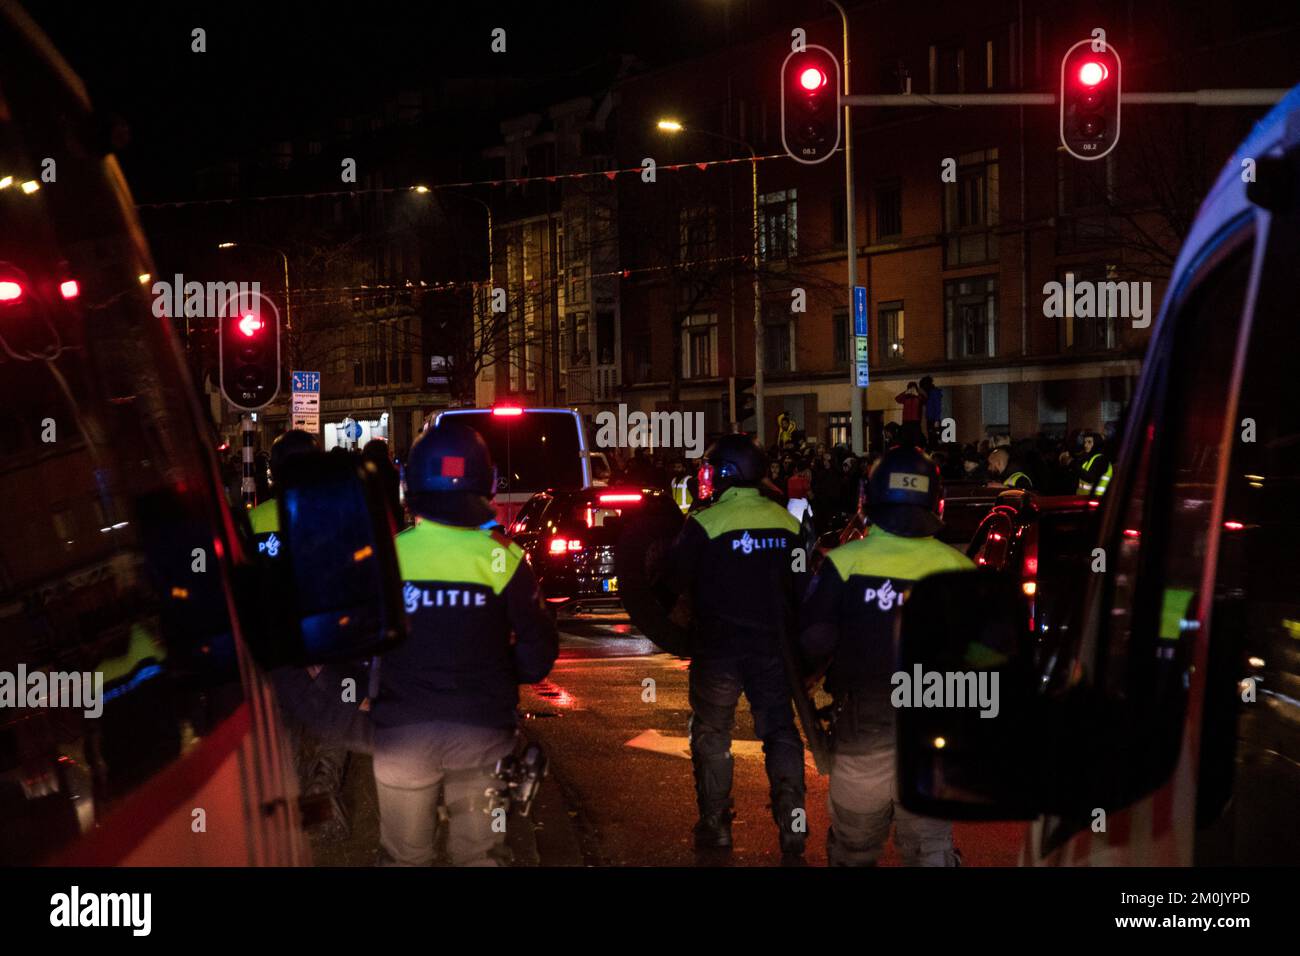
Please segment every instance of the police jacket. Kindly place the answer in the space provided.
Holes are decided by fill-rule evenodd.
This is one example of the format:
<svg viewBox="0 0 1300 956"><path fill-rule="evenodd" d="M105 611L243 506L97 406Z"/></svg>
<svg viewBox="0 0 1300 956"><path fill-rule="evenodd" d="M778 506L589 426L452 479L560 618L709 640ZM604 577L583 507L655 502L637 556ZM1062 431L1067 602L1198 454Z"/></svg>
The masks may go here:
<svg viewBox="0 0 1300 956"><path fill-rule="evenodd" d="M536 579L520 548L499 532L451 526L423 520L395 537L408 622L408 638L380 660L380 695L372 706L373 722L379 728L431 721L447 721L508 729L515 725L519 683L537 683L547 676L559 652L556 627L541 602Z"/></svg>
<svg viewBox="0 0 1300 956"><path fill-rule="evenodd" d="M817 671L826 666L826 688L837 700L836 748L851 753L840 741L886 731L892 726L891 677L898 669L894 634L896 621L912 584L928 575L942 571L974 569L973 562L960 552L932 537L902 537L873 526L864 538L840 546L828 554L804 596L800 613L800 642L807 660ZM847 701L853 712L843 716L856 726L856 734L838 723Z"/></svg>
<svg viewBox="0 0 1300 956"><path fill-rule="evenodd" d="M279 556L282 542L280 536L278 509L276 498L269 498L252 509L248 515L258 553L273 559Z"/></svg>
<svg viewBox="0 0 1300 956"><path fill-rule="evenodd" d="M757 631L775 635L793 609L797 595L801 592L806 575L792 568L806 566L808 556L799 523L783 506L761 495L756 487L732 487L723 492L714 504L691 514L673 547L670 562L678 593L689 595L692 610L694 654L701 655L777 650L769 640L749 640L744 636ZM795 548L806 549L801 557L794 554Z"/></svg>

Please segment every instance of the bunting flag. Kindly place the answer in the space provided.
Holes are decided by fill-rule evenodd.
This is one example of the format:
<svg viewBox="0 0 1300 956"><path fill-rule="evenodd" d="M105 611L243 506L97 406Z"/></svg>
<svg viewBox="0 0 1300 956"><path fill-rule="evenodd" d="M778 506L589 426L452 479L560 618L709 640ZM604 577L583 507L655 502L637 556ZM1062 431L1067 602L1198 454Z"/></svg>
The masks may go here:
<svg viewBox="0 0 1300 956"><path fill-rule="evenodd" d="M136 203L136 209L176 208L205 205L364 196L414 191L416 186L368 188L257 196L235 197ZM435 184L422 187L429 191L444 189L462 189L481 186L496 188L506 185L521 186L535 182L557 183L563 180L582 180L602 176L611 182L621 175L640 176L644 171L642 166L628 168L591 172L547 175L498 180L469 181ZM658 171L681 171L693 168L702 171L715 167L751 162L751 158L743 157L700 162L657 166ZM754 157L759 162L787 159L787 154L780 153Z"/></svg>

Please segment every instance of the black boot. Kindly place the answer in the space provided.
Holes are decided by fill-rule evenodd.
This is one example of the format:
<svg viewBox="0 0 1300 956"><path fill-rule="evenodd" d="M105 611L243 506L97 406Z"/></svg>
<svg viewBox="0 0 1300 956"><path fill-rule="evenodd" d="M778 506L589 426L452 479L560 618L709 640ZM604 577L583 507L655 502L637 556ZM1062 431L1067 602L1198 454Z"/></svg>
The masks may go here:
<svg viewBox="0 0 1300 956"><path fill-rule="evenodd" d="M732 845L731 823L734 816L729 809L701 816L694 828L694 841L697 849L730 849Z"/></svg>
<svg viewBox="0 0 1300 956"><path fill-rule="evenodd" d="M807 837L807 819L806 810L803 805L805 794L799 789L788 785L782 787L773 795L772 804L773 817L778 827L780 848L785 865L802 863Z"/></svg>

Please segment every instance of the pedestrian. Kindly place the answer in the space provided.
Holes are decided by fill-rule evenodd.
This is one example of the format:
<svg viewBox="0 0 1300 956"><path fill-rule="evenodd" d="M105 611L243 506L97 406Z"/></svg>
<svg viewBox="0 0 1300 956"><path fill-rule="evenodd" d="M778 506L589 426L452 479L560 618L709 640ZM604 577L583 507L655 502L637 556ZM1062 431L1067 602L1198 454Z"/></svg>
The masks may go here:
<svg viewBox="0 0 1300 956"><path fill-rule="evenodd" d="M395 531L402 529L405 524L400 488L400 479L398 471L390 455L388 442L382 438L373 438L364 445L361 452L362 460L373 465L377 472L389 512L393 519Z"/></svg>
<svg viewBox="0 0 1300 956"><path fill-rule="evenodd" d="M695 497L690 487L689 476L687 472L686 464L680 457L672 462L671 483L671 489L674 500L681 512L685 514L689 511Z"/></svg>
<svg viewBox="0 0 1300 956"><path fill-rule="evenodd" d="M905 597L915 582L935 572L974 569L969 558L933 537L943 527L938 513L943 489L937 466L917 448L898 448L887 451L869 477L868 511L873 526L867 536L834 549L827 555L805 597L801 609L801 646L815 673L825 670L825 686L832 696L834 752L829 785L830 819L827 852L830 865L869 866L879 861L892 824L896 824L895 842L904 866L956 866L960 860L953 844L951 823L915 814L900 805L895 777L895 739L892 676L897 668L894 631Z"/></svg>
<svg viewBox="0 0 1300 956"><path fill-rule="evenodd" d="M475 430L450 420L422 434L411 447L406 472L406 500L417 522L395 538L410 636L380 659L379 695L373 703L374 770L380 815L380 839L383 862L399 865L430 865L434 859L435 815L440 793L447 813L447 847L452 865L501 865L508 861L504 828L495 827L489 801L500 785L494 767L516 747L518 684L544 680L559 653L555 625L541 601L536 578L521 548L499 531L483 528L494 519L495 470L485 441Z"/></svg>
<svg viewBox="0 0 1300 956"><path fill-rule="evenodd" d="M1032 491L1033 482L1026 468L1013 458L1009 449L1005 447L995 447L987 456L987 472L991 483L1011 488L1019 488Z"/></svg>
<svg viewBox="0 0 1300 956"><path fill-rule="evenodd" d="M691 658L689 673L690 743L699 815L693 834L697 849L729 849L732 844L732 735L736 705L742 692L749 702L756 734L762 738L771 807L785 861L801 860L806 839L803 742L794 722L790 685L781 646L805 577L792 557L795 548L806 547L799 524L786 509L759 494L759 486L768 470L764 454L747 435L726 435L711 447L705 457L712 468L716 499L713 506L691 514L669 553L670 580L692 607Z"/></svg>
<svg viewBox="0 0 1300 956"><path fill-rule="evenodd" d="M916 381L910 381L904 391L895 396L895 401L902 406L902 429L901 436L905 444L921 444L921 422L923 417L925 405L925 399Z"/></svg>
<svg viewBox="0 0 1300 956"><path fill-rule="evenodd" d="M920 379L920 388L924 397L924 416L928 442L929 447L933 447L939 442L941 433L941 421L943 417L943 390L935 384L932 377L928 375Z"/></svg>
<svg viewBox="0 0 1300 956"><path fill-rule="evenodd" d="M1067 451L1061 453L1060 461L1067 469L1076 482L1074 493L1078 495L1102 497L1105 493L1114 469L1109 458L1102 449L1101 435L1092 431L1085 431L1080 437L1081 454L1073 459Z"/></svg>

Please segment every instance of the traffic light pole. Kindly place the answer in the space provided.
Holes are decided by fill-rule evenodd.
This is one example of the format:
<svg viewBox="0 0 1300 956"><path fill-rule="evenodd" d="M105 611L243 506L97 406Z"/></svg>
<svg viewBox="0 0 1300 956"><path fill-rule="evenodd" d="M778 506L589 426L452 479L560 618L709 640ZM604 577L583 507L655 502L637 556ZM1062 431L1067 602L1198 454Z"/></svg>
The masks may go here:
<svg viewBox="0 0 1300 956"><path fill-rule="evenodd" d="M255 434L252 413L246 411L241 414L242 446L242 479L241 486L243 502L246 509L252 509L256 504L256 484L254 474L254 440Z"/></svg>
<svg viewBox="0 0 1300 956"><path fill-rule="evenodd" d="M838 0L827 1L838 10L842 23L843 61L842 68L842 94L840 100L843 110L845 169L845 237L846 243L848 312L850 328L853 329L857 272L856 211L853 165L852 113L851 108L849 21L845 10ZM863 419L864 391L857 383L855 366L850 379L850 440L853 453L859 457L865 452Z"/></svg>

